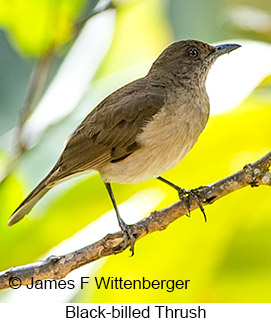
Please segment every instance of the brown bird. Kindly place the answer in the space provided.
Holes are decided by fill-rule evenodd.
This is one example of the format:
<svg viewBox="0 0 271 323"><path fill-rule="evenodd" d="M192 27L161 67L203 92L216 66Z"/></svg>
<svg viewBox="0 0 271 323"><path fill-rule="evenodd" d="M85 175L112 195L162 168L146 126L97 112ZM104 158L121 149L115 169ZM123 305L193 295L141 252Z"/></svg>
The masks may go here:
<svg viewBox="0 0 271 323"><path fill-rule="evenodd" d="M196 40L184 40L172 44L163 51L153 64L147 75L117 90L107 97L92 111L88 115L69 137L62 153L56 164L50 172L13 213L8 222L9 227L22 219L46 193L56 185L74 175L93 170L98 171L108 191L115 210L120 227L125 235L125 248L130 242L132 253L135 239L131 233L131 228L121 219L111 187L110 182L127 183L138 183L152 178L156 178L170 185L178 191L180 198L189 194L197 199L195 195L164 179L159 175L174 167L190 150L205 127L209 116L209 101L205 86L206 77L211 66L218 57L236 49L241 46L237 44L226 44L215 46Z"/></svg>

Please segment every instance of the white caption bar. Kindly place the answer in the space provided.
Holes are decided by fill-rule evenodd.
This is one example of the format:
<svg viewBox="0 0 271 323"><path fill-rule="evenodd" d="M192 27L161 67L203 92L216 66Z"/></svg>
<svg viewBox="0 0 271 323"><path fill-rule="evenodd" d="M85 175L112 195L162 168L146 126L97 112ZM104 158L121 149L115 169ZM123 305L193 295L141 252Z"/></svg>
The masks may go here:
<svg viewBox="0 0 271 323"><path fill-rule="evenodd" d="M30 304L10 304L0 304L1 321L6 322L25 321L30 322L52 322L83 321L87 322L90 321L108 322L114 319L139 322L143 320L147 322L167 321L181 321L185 322L196 321L201 321L210 323L243 322L253 322L270 323L271 319L270 304L254 303L256 304L246 303L232 304L224 303L217 304L213 303L171 303L129 304L114 303L110 304L96 303L74 303L56 304L50 305L41 303L34 306Z"/></svg>

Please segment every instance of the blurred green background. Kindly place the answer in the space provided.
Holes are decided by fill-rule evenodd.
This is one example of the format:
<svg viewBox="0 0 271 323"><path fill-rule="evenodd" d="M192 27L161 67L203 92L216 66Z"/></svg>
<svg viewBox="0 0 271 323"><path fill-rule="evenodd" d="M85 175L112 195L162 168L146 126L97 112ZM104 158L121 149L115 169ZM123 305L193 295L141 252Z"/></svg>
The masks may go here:
<svg viewBox="0 0 271 323"><path fill-rule="evenodd" d="M95 241L91 235L88 242L80 238L80 230L112 208L104 186L98 175L84 176L60 185L49 193L24 220L11 228L7 227L8 218L25 196L50 170L60 153L66 138L94 106L114 89L144 74L161 51L173 41L189 38L199 39L210 43L236 39L247 41L256 48L267 48L271 40L270 13L270 1L220 0L117 0L113 2L115 9L107 9L91 18L77 36L78 22L92 14L97 4L103 6L108 4L92 0L0 0L0 177L4 178L0 185L0 270L36 261L57 246L60 253L64 252L60 243L76 234L77 246L70 245L70 251ZM191 279L190 290L169 292L163 290L99 290L91 283L87 289L65 293L64 301L96 302L271 302L271 220L270 187L247 188L229 195L206 208L208 220L206 225L199 210L194 211L189 218L183 217L163 231L148 236L136 243L135 257L130 258L128 252L102 260L97 266L86 266L84 276L116 276L125 279ZM241 103L225 112L213 115L196 145L180 164L166 174L166 178L187 189L209 184L239 170L247 163L253 162L271 150L271 71L266 60L266 74L249 73L256 55L248 64L239 87L246 87L246 79L256 80L254 89L249 88L248 93L239 99ZM148 209L138 216L148 215L151 210L164 208L177 200L177 193L155 179L135 185L112 184L118 204L126 201L137 192L146 189L146 198L153 197ZM34 100L28 122L23 125L20 145L16 147L20 109L25 105L31 72L44 61L48 76L39 96ZM111 222L102 228L98 238L116 230L117 226L112 227ZM0 302L10 300L12 291L0 292ZM123 216L127 223L132 222L127 211ZM10 163L18 152L19 157L11 168ZM231 96L226 85L224 99ZM129 206L137 212L136 203ZM144 206L144 193L141 197ZM116 221L112 212L114 226Z"/></svg>

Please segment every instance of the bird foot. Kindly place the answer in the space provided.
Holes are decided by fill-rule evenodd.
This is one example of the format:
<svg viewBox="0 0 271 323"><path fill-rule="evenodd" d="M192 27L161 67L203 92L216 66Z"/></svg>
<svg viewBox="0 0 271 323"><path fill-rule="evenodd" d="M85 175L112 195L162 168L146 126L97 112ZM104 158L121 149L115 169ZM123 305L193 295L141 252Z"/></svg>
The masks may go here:
<svg viewBox="0 0 271 323"><path fill-rule="evenodd" d="M124 234L124 240L122 249L125 250L130 244L131 258L134 254L134 247L136 239L133 234L133 230L132 230L131 226L127 225L120 217L119 219L119 224L123 234Z"/></svg>
<svg viewBox="0 0 271 323"><path fill-rule="evenodd" d="M206 222L207 222L207 218L205 212L205 211L195 190L186 190L180 187L179 187L175 189L177 189L180 200L182 200L185 202L188 212L186 215L189 217L190 217L190 211L191 213L190 204L190 198L194 199L197 203L204 217L205 221Z"/></svg>

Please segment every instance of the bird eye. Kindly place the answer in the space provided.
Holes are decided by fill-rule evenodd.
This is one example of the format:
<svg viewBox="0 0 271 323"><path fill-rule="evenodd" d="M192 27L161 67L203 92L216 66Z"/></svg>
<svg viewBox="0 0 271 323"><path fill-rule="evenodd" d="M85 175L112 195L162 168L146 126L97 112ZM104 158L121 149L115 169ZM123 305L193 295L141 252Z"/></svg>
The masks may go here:
<svg viewBox="0 0 271 323"><path fill-rule="evenodd" d="M193 58L196 58L199 54L198 49L196 48L192 48L188 50L188 55Z"/></svg>

